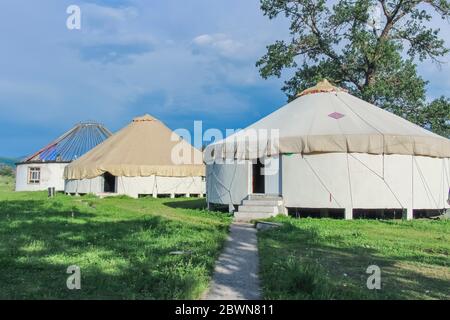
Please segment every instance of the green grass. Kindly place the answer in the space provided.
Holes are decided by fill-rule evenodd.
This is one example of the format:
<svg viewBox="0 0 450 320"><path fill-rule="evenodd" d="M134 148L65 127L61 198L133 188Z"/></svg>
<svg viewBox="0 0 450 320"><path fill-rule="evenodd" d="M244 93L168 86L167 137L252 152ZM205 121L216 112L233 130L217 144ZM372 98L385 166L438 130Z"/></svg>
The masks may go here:
<svg viewBox="0 0 450 320"><path fill-rule="evenodd" d="M159 199L145 198L136 200L125 197L100 199L92 196L70 197L61 195L49 200L45 192L33 193L13 193L14 179L0 176L0 299L197 299L204 292L210 279L215 261L223 245L231 218L224 214L205 211L203 199ZM284 223L282 228L258 233L261 275L264 297L268 299L450 299L450 221L415 220L411 221L299 219L281 217L272 220ZM368 290L366 285L368 265L377 265L381 268L382 290ZM71 264L81 267L81 290L67 290L67 269ZM186 255L171 255L171 251L187 251Z"/></svg>
<svg viewBox="0 0 450 320"><path fill-rule="evenodd" d="M351 221L324 219L299 219L280 217L272 220L284 223L282 228L259 232L259 249L263 290L265 298L270 299L450 299L450 220L433 221L429 220L402 221L396 220L355 220ZM381 290L367 290L366 282L369 275L366 271L369 265L378 265L381 270Z"/></svg>
<svg viewBox="0 0 450 320"><path fill-rule="evenodd" d="M5 176L0 175L0 200L1 202L2 194L9 192L12 192L14 188L14 179L13 177Z"/></svg>
<svg viewBox="0 0 450 320"><path fill-rule="evenodd" d="M223 245L231 218L221 213L208 212L204 209L205 201L200 199L159 199L145 198L137 200L124 197L100 199L90 196L78 198L59 195L52 199L48 199L45 192L33 193L11 193L11 179L0 178L0 299L194 299L199 297L206 288L211 277L215 261ZM72 264L81 268L81 290L68 290L66 286L67 269ZM182 255L172 255L172 251L187 251Z"/></svg>

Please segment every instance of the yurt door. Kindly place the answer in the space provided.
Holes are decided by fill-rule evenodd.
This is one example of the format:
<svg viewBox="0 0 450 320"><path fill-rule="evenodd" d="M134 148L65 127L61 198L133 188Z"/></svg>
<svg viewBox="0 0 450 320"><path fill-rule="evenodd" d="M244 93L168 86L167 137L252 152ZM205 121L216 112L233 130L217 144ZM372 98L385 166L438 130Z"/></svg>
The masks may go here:
<svg viewBox="0 0 450 320"><path fill-rule="evenodd" d="M112 175L109 173L105 173L104 176L104 192L107 193L116 193L116 177Z"/></svg>
<svg viewBox="0 0 450 320"><path fill-rule="evenodd" d="M252 175L253 193L265 193L265 178L263 174L264 170L264 164L258 159L256 163L253 163L252 170Z"/></svg>

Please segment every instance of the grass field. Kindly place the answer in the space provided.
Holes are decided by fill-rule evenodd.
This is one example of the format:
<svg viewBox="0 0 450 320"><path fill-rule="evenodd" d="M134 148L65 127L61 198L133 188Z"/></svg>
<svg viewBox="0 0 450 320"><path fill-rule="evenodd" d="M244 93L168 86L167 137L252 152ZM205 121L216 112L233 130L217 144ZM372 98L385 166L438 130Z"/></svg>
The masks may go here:
<svg viewBox="0 0 450 320"><path fill-rule="evenodd" d="M49 200L44 193L12 193L12 179L0 178L0 299L193 299L198 298L207 286L217 257L224 242L231 218L221 213L212 213L204 210L204 199L145 199L112 198L100 199L90 196L78 198L61 195ZM66 288L67 269L72 264L81 268L81 290L70 290ZM174 251L184 251L184 254L173 254Z"/></svg>
<svg viewBox="0 0 450 320"><path fill-rule="evenodd" d="M437 221L425 220L404 221L396 220L355 220L351 221L322 219L310 219L277 218L273 220L284 224L282 228L259 232L259 249L264 297L270 299L450 299L450 220ZM381 290L368 290L366 283L369 276L366 272L368 265L378 265L381 270Z"/></svg>
<svg viewBox="0 0 450 320"><path fill-rule="evenodd" d="M147 198L136 200L124 197L100 199L92 196L70 197L61 195L49 200L44 193L13 193L13 179L0 176L0 299L194 299L199 297L208 285L215 261L223 245L231 218L223 213L208 212L204 209L205 201L198 199L155 199ZM359 220L349 221L325 219L297 219L280 217L272 220L283 223L283 228L259 232L260 275L265 299L450 299L450 221L415 220L411 221L387 220ZM369 265L378 265L381 270L382 290L368 290L366 286L367 276L366 270ZM71 264L81 267L81 290L70 290L66 288L67 269ZM170 254L182 250L187 254Z"/></svg>

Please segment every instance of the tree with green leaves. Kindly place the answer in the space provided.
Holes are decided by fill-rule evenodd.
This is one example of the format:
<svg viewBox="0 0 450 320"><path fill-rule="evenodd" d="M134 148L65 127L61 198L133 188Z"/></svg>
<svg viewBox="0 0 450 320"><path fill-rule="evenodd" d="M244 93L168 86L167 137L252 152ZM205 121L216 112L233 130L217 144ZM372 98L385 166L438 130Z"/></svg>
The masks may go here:
<svg viewBox="0 0 450 320"><path fill-rule="evenodd" d="M427 82L418 75L415 62L430 59L439 65L444 57L449 51L440 35L440 29L432 29L429 22L435 18L450 19L450 2L446 0L339 0L333 1L333 5L325 0L261 0L261 7L265 15L273 19L282 14L290 20L290 41L277 41L267 47L267 53L257 62L262 78L279 77L284 69L295 69L293 77L285 82L283 89L291 100L297 93L325 78L355 95L442 135L450 137L450 100L443 97L430 103L426 102L426 88Z"/></svg>
<svg viewBox="0 0 450 320"><path fill-rule="evenodd" d="M8 166L1 164L0 165L0 176L14 177L13 176L15 175L14 170L14 169Z"/></svg>

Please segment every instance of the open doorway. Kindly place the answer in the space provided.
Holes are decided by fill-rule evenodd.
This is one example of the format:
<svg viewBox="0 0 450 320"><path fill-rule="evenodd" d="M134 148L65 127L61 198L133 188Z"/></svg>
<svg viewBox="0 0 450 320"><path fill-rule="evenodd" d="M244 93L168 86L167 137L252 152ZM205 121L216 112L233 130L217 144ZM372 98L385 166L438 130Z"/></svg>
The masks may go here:
<svg viewBox="0 0 450 320"><path fill-rule="evenodd" d="M107 193L116 193L116 177L111 174L107 172L104 175L104 192Z"/></svg>
<svg viewBox="0 0 450 320"><path fill-rule="evenodd" d="M252 173L253 177L252 176L253 186L253 193L259 193L264 194L265 192L265 176L263 175L264 165L258 158L257 163L253 163Z"/></svg>

